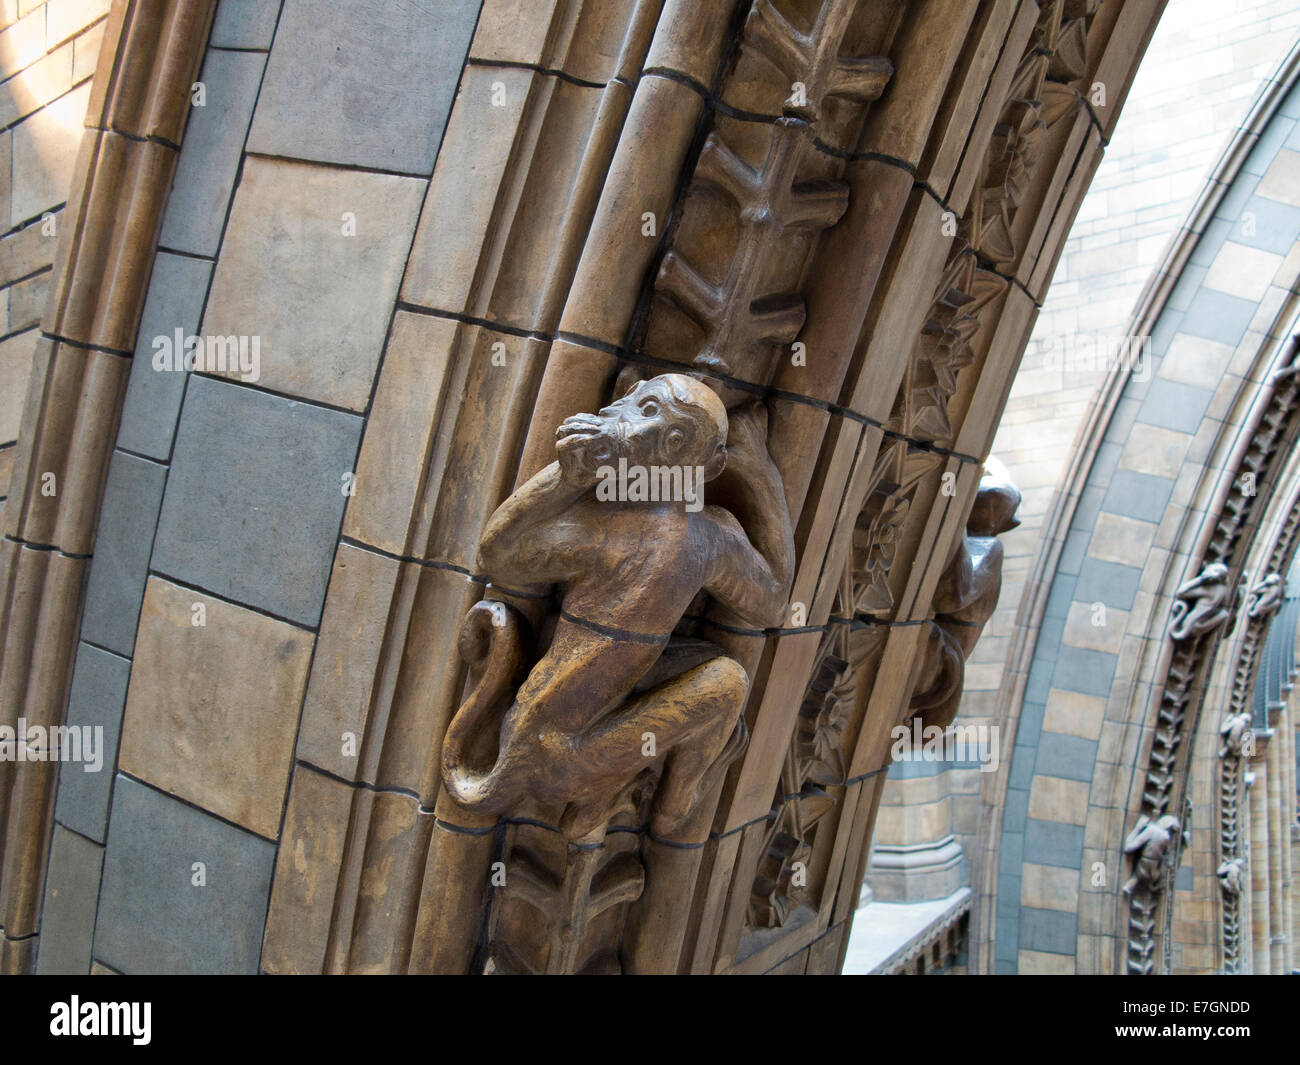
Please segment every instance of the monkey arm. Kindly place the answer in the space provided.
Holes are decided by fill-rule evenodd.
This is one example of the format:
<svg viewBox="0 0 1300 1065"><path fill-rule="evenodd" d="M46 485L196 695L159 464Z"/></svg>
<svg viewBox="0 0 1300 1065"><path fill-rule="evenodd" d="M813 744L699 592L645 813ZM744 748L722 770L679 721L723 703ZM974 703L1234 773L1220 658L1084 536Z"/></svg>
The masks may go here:
<svg viewBox="0 0 1300 1065"><path fill-rule="evenodd" d="M582 549L583 530L578 523L559 520L589 489L564 479L559 462L553 462L534 476L501 504L488 521L479 544L479 564L489 576L524 583L551 583L570 577Z"/></svg>
<svg viewBox="0 0 1300 1065"><path fill-rule="evenodd" d="M714 485L719 508L710 507L719 539L714 575L704 589L745 623L759 627L778 625L784 616L793 573L794 557L793 530L781 477L767 450L767 408L756 404L733 413L729 424L727 465Z"/></svg>

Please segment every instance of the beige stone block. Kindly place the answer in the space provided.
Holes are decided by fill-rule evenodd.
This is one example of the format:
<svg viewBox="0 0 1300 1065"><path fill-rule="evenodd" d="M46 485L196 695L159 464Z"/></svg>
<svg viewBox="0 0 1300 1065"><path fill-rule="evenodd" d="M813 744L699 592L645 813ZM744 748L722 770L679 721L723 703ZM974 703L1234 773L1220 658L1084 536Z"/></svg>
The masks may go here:
<svg viewBox="0 0 1300 1065"><path fill-rule="evenodd" d="M1133 426L1119 461L1119 467L1142 473L1171 478L1178 476L1192 437L1186 434L1154 426L1138 423ZM1134 564L1137 560L1130 558L1128 564Z"/></svg>
<svg viewBox="0 0 1300 1065"><path fill-rule="evenodd" d="M147 581L124 720L120 764L127 772L269 839L277 837L313 640L312 634L283 622L154 577ZM194 624L197 605L203 607L203 625Z"/></svg>
<svg viewBox="0 0 1300 1065"><path fill-rule="evenodd" d="M1300 152L1283 148L1278 153L1256 188L1257 195L1300 207Z"/></svg>
<svg viewBox="0 0 1300 1065"><path fill-rule="evenodd" d="M1075 975L1075 957L1051 953L1026 950L1020 950L1018 954L1018 971L1020 975Z"/></svg>
<svg viewBox="0 0 1300 1065"><path fill-rule="evenodd" d="M45 12L38 9L26 14L0 33L0 61L6 74L21 70L41 57L46 50Z"/></svg>
<svg viewBox="0 0 1300 1065"><path fill-rule="evenodd" d="M47 45L55 45L79 33L89 25L107 14L111 5L109 0L49 0L46 6L47 24Z"/></svg>
<svg viewBox="0 0 1300 1065"><path fill-rule="evenodd" d="M340 777L351 780L359 779L363 741L376 686L379 682L380 657L392 607L393 593L402 564L393 559L346 544L339 545L334 564L298 740L298 757Z"/></svg>
<svg viewBox="0 0 1300 1065"><path fill-rule="evenodd" d="M1024 863L1022 869L1021 906L1075 913L1079 898L1079 874L1077 870L1030 863Z"/></svg>
<svg viewBox="0 0 1300 1065"><path fill-rule="evenodd" d="M45 227L42 222L9 234L0 240L0 286L9 285L21 278L26 277L51 264L57 248L57 236L44 231ZM56 214L54 224L57 230L57 216Z"/></svg>
<svg viewBox="0 0 1300 1065"><path fill-rule="evenodd" d="M33 218L67 199L74 165L80 144L91 84L86 83L32 114L13 128L13 159L11 225Z"/></svg>
<svg viewBox="0 0 1300 1065"><path fill-rule="evenodd" d="M1086 821L1090 783L1043 775L1035 775L1031 785L1029 804L1029 816L1035 819L1082 826Z"/></svg>
<svg viewBox="0 0 1300 1065"><path fill-rule="evenodd" d="M288 161L249 158L236 196L203 325L204 335L260 338L260 385L273 390L358 411L366 406L425 184L421 179L356 171Z"/></svg>
<svg viewBox="0 0 1300 1065"><path fill-rule="evenodd" d="M470 66L463 81L430 186L402 290L403 300L421 306L466 314L515 327L550 332L557 326L562 303L557 288L576 265L565 231L577 217L586 221L594 203L582 169L603 93L599 90L528 71ZM492 86L505 85L505 105L494 106ZM467 179L462 160L474 158L473 176Z"/></svg>
<svg viewBox="0 0 1300 1065"><path fill-rule="evenodd" d="M69 89L73 83L73 44L69 43L44 56L16 75L0 84L0 127L6 127L42 107Z"/></svg>
<svg viewBox="0 0 1300 1065"><path fill-rule="evenodd" d="M1087 556L1128 565L1146 558L1158 527L1154 524L1104 512L1099 515L1087 552Z"/></svg>
<svg viewBox="0 0 1300 1065"><path fill-rule="evenodd" d="M35 353L36 335L34 330L10 337L0 343L0 443L6 443L17 439Z"/></svg>
<svg viewBox="0 0 1300 1065"><path fill-rule="evenodd" d="M73 83L77 83L94 74L104 37L104 23L98 23L74 40L74 52Z"/></svg>
<svg viewBox="0 0 1300 1065"><path fill-rule="evenodd" d="M1179 333L1174 336L1157 376L1212 391L1218 388L1235 351L1231 346L1206 339Z"/></svg>
<svg viewBox="0 0 1300 1065"><path fill-rule="evenodd" d="M1073 602L1070 606L1062 642L1067 645L1086 649L1117 654L1124 639L1128 617L1127 612L1115 609L1102 604Z"/></svg>
<svg viewBox="0 0 1300 1065"><path fill-rule="evenodd" d="M1100 736L1105 714L1105 698L1052 688L1049 692L1044 718L1043 727L1046 731L1095 740Z"/></svg>
<svg viewBox="0 0 1300 1065"><path fill-rule="evenodd" d="M1223 244L1215 258L1203 283L1206 287L1254 302L1262 298L1283 262L1283 256L1260 249L1229 241Z"/></svg>
<svg viewBox="0 0 1300 1065"><path fill-rule="evenodd" d="M23 330L38 325L44 313L52 272L47 270L11 286L7 291L8 303L7 307L8 319L7 331Z"/></svg>

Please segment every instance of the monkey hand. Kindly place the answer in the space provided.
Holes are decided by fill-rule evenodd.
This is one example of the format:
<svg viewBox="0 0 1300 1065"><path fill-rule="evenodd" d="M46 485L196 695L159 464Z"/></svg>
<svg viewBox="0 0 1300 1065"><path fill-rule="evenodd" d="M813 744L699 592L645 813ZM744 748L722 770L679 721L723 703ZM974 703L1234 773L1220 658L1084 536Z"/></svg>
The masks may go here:
<svg viewBox="0 0 1300 1065"><path fill-rule="evenodd" d="M766 405L760 402L753 402L729 414L727 445L727 470L747 482L766 476L773 465L767 448L768 412Z"/></svg>

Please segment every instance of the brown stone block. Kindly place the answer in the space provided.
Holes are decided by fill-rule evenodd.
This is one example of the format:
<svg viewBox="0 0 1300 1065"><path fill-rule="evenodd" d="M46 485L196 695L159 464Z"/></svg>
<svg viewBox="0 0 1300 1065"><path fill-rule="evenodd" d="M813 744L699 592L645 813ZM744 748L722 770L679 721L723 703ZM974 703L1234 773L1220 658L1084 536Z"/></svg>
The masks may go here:
<svg viewBox="0 0 1300 1065"><path fill-rule="evenodd" d="M843 406L883 423L892 415L894 401L908 361L946 262L952 238L943 236L942 208L918 189L911 192L876 288L876 292L859 338L839 401Z"/></svg>
<svg viewBox="0 0 1300 1065"><path fill-rule="evenodd" d="M998 0L994 3L979 5L968 41L936 120L927 149L916 175L946 200L951 210L960 217L965 211L972 188L983 168L989 141L1035 21L1037 10L1010 0Z"/></svg>
<svg viewBox="0 0 1300 1065"><path fill-rule="evenodd" d="M106 467L129 368L127 358L53 342L42 336L36 342L27 389L23 423L41 427L40 434L22 434L16 450L10 499L5 512L6 533L31 543L56 545L70 554L90 554Z"/></svg>
<svg viewBox="0 0 1300 1065"><path fill-rule="evenodd" d="M380 658L378 688L372 696L360 762L361 778L382 787L398 787L417 792L426 807L432 808L441 785L439 754L443 732L461 701L465 671L456 646L464 613L484 595L484 586L454 571L428 566L404 566L395 594L390 626Z"/></svg>
<svg viewBox="0 0 1300 1065"><path fill-rule="evenodd" d="M520 329L553 332L559 321L561 308L599 193L594 174L603 173L631 93L618 82L603 91L534 72L470 66L465 74L449 126L420 222L401 291L404 301L433 309L461 313ZM468 153L483 161L481 177L466 182L460 164ZM505 105L494 105L494 86L504 86Z"/></svg>
<svg viewBox="0 0 1300 1065"><path fill-rule="evenodd" d="M297 757L343 778L356 781L362 777L365 738L373 704L383 680L380 667L401 562L346 544L338 545L297 741Z"/></svg>
<svg viewBox="0 0 1300 1065"><path fill-rule="evenodd" d="M118 130L136 138L157 138L179 145L190 104L190 88L195 81L216 4L214 0L141 0L132 4L120 4L107 21L86 119L86 127Z"/></svg>
<svg viewBox="0 0 1300 1065"><path fill-rule="evenodd" d="M895 71L885 95L871 110L859 148L863 152L875 152L900 160L915 167L920 161L942 100L948 91L953 69L978 6L974 0L923 0L908 6L904 24L900 29L891 54Z"/></svg>
<svg viewBox="0 0 1300 1065"><path fill-rule="evenodd" d="M354 796L353 789L301 765L295 769L290 787L261 956L261 968L272 974L311 974L324 972L327 946Z"/></svg>
<svg viewBox="0 0 1300 1065"><path fill-rule="evenodd" d="M116 133L88 133L83 136L59 244L57 283L43 325L47 333L120 352L132 351L152 265L158 223L176 163L177 150L153 141L136 141ZM120 235L127 230L149 235L149 240L123 240ZM112 278L111 290L105 293L104 278ZM80 219L79 226L68 223L73 218Z"/></svg>
<svg viewBox="0 0 1300 1065"><path fill-rule="evenodd" d="M475 326L461 327L448 372L449 392L460 400L439 418L420 491L409 543L415 556L473 571L477 563L477 543L488 518L509 492L515 477L520 450L547 352L545 341L500 333Z"/></svg>
<svg viewBox="0 0 1300 1065"><path fill-rule="evenodd" d="M647 15L656 6L639 4L634 0L583 0L575 5L554 0L485 0L470 49L470 58L486 64L499 63L521 64L560 71L583 81L603 83L618 75L630 79L637 75L654 23L653 14ZM640 7L641 19L635 19Z"/></svg>
<svg viewBox="0 0 1300 1065"><path fill-rule="evenodd" d="M524 451L515 485L521 485L555 459L555 431L563 420L575 413L599 410L609 399L619 362L612 354L563 339L558 339L552 344L546 363L548 372L544 374L529 425Z"/></svg>
<svg viewBox="0 0 1300 1065"><path fill-rule="evenodd" d="M665 69L684 75L706 89L713 86L732 13L725 4L701 4L694 0L665 0L656 31L645 60L646 71Z"/></svg>
<svg viewBox="0 0 1300 1065"><path fill-rule="evenodd" d="M757 689L761 695L749 745L741 759L741 766L725 821L725 829L731 830L761 815L769 809L798 712L820 639L820 632L778 636L770 672L765 686Z"/></svg>
<svg viewBox="0 0 1300 1065"><path fill-rule="evenodd" d="M123 725L120 765L126 772L268 838L277 838L313 639L311 634L282 622L155 577L147 583ZM205 625L192 624L200 605L206 614Z"/></svg>
<svg viewBox="0 0 1300 1065"><path fill-rule="evenodd" d="M425 486L435 433L439 427L439 415L448 400L446 393L448 371L463 326L454 320L399 311L394 317L381 372L361 446L356 473L357 494L349 501L343 524L344 534L396 554L411 554L415 548L409 539L413 517ZM501 336L501 343L522 348L521 339Z"/></svg>
<svg viewBox="0 0 1300 1065"><path fill-rule="evenodd" d="M489 880L489 864L496 847L496 836L493 830L474 832L456 831L436 820L431 831L428 854L420 887L420 900L407 971L413 974L462 974L468 972L475 951ZM455 875L447 875L447 870L455 870Z"/></svg>
<svg viewBox="0 0 1300 1065"><path fill-rule="evenodd" d="M668 226L682 167L704 105L701 97L681 83L649 75L640 81L623 126L577 267L559 325L560 331L618 346L624 342L652 258ZM647 214L654 216L654 235L646 234Z"/></svg>
<svg viewBox="0 0 1300 1065"><path fill-rule="evenodd" d="M408 968L420 898L414 886L419 883L434 818L420 813L417 801L408 795L362 790L356 794L346 874L347 891L343 893L331 948L329 971L368 974L402 972Z"/></svg>
<svg viewBox="0 0 1300 1065"><path fill-rule="evenodd" d="M35 332L28 332L0 341L0 442L17 441L34 357L37 338Z"/></svg>
<svg viewBox="0 0 1300 1065"><path fill-rule="evenodd" d="M52 264L57 250L57 237L47 232L47 228L38 222L0 238L0 285L7 285ZM53 212L56 230L62 212ZM0 150L0 163L4 158L3 150Z"/></svg>
<svg viewBox="0 0 1300 1065"><path fill-rule="evenodd" d="M425 184L421 179L273 159L251 158L246 162L230 216L203 321L205 335L257 338L260 348L259 384L270 389L359 411L366 407ZM221 375L251 381L243 369L231 369Z"/></svg>

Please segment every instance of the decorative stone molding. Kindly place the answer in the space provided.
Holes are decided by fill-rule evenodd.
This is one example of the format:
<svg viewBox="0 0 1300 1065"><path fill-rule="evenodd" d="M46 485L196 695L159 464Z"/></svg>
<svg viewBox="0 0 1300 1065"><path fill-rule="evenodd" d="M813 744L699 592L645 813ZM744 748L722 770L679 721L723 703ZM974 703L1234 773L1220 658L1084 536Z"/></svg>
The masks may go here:
<svg viewBox="0 0 1300 1065"><path fill-rule="evenodd" d="M215 7L215 0L114 0L107 22L72 187L62 221L59 250L30 381L0 546L0 630L5 651L0 663L0 721L13 727L19 717L45 727L61 723L70 682L85 574L92 549L105 478L161 220L189 110L190 97ZM47 860L57 766L51 762L0 762L0 822L4 823L0 877L0 972L29 971L35 957L41 892Z"/></svg>

